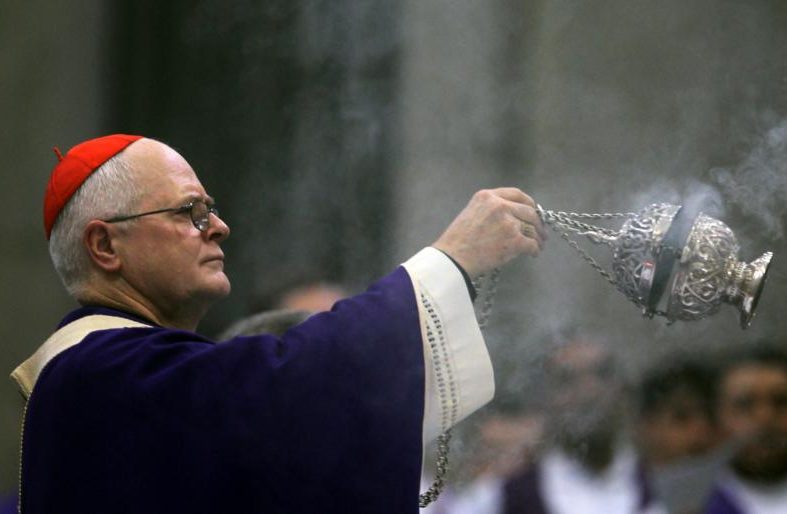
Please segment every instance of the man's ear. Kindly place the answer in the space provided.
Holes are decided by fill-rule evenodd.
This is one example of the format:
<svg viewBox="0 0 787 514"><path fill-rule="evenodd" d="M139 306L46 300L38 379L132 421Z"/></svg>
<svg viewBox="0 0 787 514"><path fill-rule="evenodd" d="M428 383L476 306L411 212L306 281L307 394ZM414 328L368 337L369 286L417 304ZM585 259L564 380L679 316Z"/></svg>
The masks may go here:
<svg viewBox="0 0 787 514"><path fill-rule="evenodd" d="M83 242L88 253L95 265L107 272L113 272L119 270L121 266L121 261L113 242L112 230L108 224L100 220L92 220L86 226L83 234Z"/></svg>

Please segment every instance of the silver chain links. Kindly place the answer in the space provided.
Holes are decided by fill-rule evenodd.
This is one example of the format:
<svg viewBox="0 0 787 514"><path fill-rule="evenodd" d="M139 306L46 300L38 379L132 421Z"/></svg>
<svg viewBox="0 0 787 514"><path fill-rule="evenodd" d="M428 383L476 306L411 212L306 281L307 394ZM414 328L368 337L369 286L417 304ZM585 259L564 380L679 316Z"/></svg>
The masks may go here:
<svg viewBox="0 0 787 514"><path fill-rule="evenodd" d="M611 240L617 236L618 232L613 230L576 221L580 219L605 220L635 217L637 213L581 213L545 210L539 205L537 210L543 222L549 225L563 239L608 282L614 286L618 285L617 280L607 271L575 241L570 238L566 230L590 237L591 234L600 234L605 237L597 241L612 246Z"/></svg>
<svg viewBox="0 0 787 514"><path fill-rule="evenodd" d="M636 213L581 213L545 210L538 205L538 211L543 221L554 228L558 226L576 233L590 237L595 241L611 246L611 241L618 235L617 231L577 221L580 219L599 220L604 220L624 218L628 218L636 215ZM598 235L602 236L600 239Z"/></svg>
<svg viewBox="0 0 787 514"><path fill-rule="evenodd" d="M445 477L448 471L448 462L449 444L451 437L451 430L448 429L437 437L437 447L436 470L435 478L431 486L423 493L419 494L419 507L424 508L436 500L439 496L445 484Z"/></svg>
<svg viewBox="0 0 787 514"><path fill-rule="evenodd" d="M480 275L473 283L478 295L483 297L483 301L478 320L478 325L481 330L485 329L489 319L492 309L499 279L501 268L494 268L490 274L487 281L484 274Z"/></svg>
<svg viewBox="0 0 787 514"><path fill-rule="evenodd" d="M633 212L613 213L581 213L558 211L545 210L540 207L540 212L544 215L555 217L562 217L578 219L584 219L603 220L625 218L629 218L637 215L638 214Z"/></svg>
<svg viewBox="0 0 787 514"><path fill-rule="evenodd" d="M419 507L424 508L434 502L440 495L445 485L445 479L449 470L448 461L448 456L450 449L449 443L452 435L450 427L437 437L436 462L436 469L434 481L427 490L419 495ZM483 301L478 318L479 329L483 330L487 325L492 309L499 279L500 268L494 268L487 279L483 273L472 283L479 296L483 297Z"/></svg>
<svg viewBox="0 0 787 514"><path fill-rule="evenodd" d="M557 225L552 225L552 229L556 232L587 262L606 280L613 286L617 286L617 280L607 271L600 265L596 261L593 257L588 254L585 250L581 248L577 242L569 238L568 234L560 229Z"/></svg>

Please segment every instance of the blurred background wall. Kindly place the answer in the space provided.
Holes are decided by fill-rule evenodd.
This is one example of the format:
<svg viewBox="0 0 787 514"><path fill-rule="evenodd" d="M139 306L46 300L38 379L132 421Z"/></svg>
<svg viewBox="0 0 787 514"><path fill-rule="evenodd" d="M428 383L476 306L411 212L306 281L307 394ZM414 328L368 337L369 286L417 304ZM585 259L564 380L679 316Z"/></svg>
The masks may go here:
<svg viewBox="0 0 787 514"><path fill-rule="evenodd" d="M110 40L112 22L103 2L88 0L71 2L68 9L56 8L49 2L36 0L26 3L0 1L0 158L2 178L0 201L4 215L0 216L0 225L8 237L2 244L0 263L0 338L3 350L0 354L0 369L5 379L0 391L0 494L16 488L22 399L7 374L46 337L63 312L74 306L61 286L50 262L42 230L43 188L56 158L51 148L57 144L63 149L110 126L106 55Z"/></svg>
<svg viewBox="0 0 787 514"><path fill-rule="evenodd" d="M504 185L521 186L547 208L570 211L632 211L656 201L700 204L734 228L747 261L768 248L777 254L755 325L742 333L732 307L707 320L670 326L645 318L554 234L541 258L518 260L503 270L488 337L496 366L500 401L526 401L538 385L530 368L551 334L575 325L605 335L625 358L633 375L651 358L672 352L705 352L758 337L785 338L780 300L787 290L783 265L787 148L787 5L777 0L615 1L610 2L421 0L245 1L194 0L72 1L67 8L38 0L21 3L0 0L0 136L2 224L6 234L0 255L1 370L9 371L47 337L62 315L73 306L50 266L41 224L41 199L57 145L64 151L84 139L111 132L139 133L168 142L190 161L234 231L225 248L234 292L205 319L200 331L213 335L236 318L269 306L278 292L299 281L316 278L341 282L354 292L434 240L477 188ZM21 400L9 381L0 391L0 493L15 486Z"/></svg>

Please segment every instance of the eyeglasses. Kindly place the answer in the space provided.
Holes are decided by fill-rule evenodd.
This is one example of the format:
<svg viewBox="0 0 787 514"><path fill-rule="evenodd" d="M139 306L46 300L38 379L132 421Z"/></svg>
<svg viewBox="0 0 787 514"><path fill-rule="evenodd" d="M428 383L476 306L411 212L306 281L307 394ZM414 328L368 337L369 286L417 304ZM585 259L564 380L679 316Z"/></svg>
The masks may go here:
<svg viewBox="0 0 787 514"><path fill-rule="evenodd" d="M214 204L209 204L203 200L194 200L187 204L179 207L161 209L137 214L120 216L102 220L107 223L115 223L150 215L168 212L179 214L188 212L193 224L199 231L203 232L207 231L210 225L209 216L211 213L218 216L218 211Z"/></svg>

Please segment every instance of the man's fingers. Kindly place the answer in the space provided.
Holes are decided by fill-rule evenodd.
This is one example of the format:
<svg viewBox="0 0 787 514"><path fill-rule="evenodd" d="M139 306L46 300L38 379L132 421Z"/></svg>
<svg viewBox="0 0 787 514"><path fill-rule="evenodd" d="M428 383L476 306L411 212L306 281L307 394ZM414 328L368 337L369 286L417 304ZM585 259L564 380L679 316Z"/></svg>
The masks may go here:
<svg viewBox="0 0 787 514"><path fill-rule="evenodd" d="M515 217L531 224L535 227L540 239L539 244L548 239L548 232L544 226L540 217L536 209L537 205L532 198L520 189L513 187L501 187L489 191L501 198L510 202L509 205L513 212Z"/></svg>
<svg viewBox="0 0 787 514"><path fill-rule="evenodd" d="M533 199L518 187L503 187L501 188L480 190L475 193L466 207L449 226L433 246L444 251L460 262L470 275L475 276L505 263L520 254L538 256L547 238L547 232L537 211L537 205Z"/></svg>
<svg viewBox="0 0 787 514"><path fill-rule="evenodd" d="M504 199L514 202L527 205L535 209L536 204L532 198L524 192L518 188L512 187L503 187L501 188L492 189L491 192Z"/></svg>
<svg viewBox="0 0 787 514"><path fill-rule="evenodd" d="M538 213L535 208L528 205L524 205L515 203L510 204L514 217L533 226L538 234L538 235L542 241L546 241L548 237L547 231Z"/></svg>
<svg viewBox="0 0 787 514"><path fill-rule="evenodd" d="M525 238L536 242L539 250L543 249L544 240L538 232L534 225L524 221L520 221L521 227L520 231Z"/></svg>
<svg viewBox="0 0 787 514"><path fill-rule="evenodd" d="M523 253L531 255L536 255L543 249L544 241L534 224L516 218L512 218L512 223L518 233L522 236L519 240Z"/></svg>
<svg viewBox="0 0 787 514"><path fill-rule="evenodd" d="M534 257L539 255L543 248L543 243L540 237L536 233L536 237L529 237L523 234L525 236L521 239L522 249L522 253L529 255Z"/></svg>
<svg viewBox="0 0 787 514"><path fill-rule="evenodd" d="M523 235L530 238L534 238L538 237L537 231L534 225L528 222L524 221L520 221L520 230Z"/></svg>

